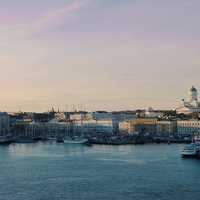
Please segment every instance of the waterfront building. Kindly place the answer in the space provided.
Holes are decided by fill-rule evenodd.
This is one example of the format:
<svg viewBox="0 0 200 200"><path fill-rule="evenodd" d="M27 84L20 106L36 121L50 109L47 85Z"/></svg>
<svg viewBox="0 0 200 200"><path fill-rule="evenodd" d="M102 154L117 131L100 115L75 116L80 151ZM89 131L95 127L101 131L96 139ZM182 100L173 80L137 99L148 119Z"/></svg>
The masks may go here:
<svg viewBox="0 0 200 200"><path fill-rule="evenodd" d="M155 110L154 109L150 107L151 108L148 108L145 112L145 117L152 118L159 118L163 116L163 113L159 111Z"/></svg>
<svg viewBox="0 0 200 200"><path fill-rule="evenodd" d="M89 135L87 134L91 135L89 134L94 134L96 133L97 121L94 119L86 119L88 120L84 120L82 123L82 125L81 129L83 130L81 130L84 135ZM81 127L81 124L80 125Z"/></svg>
<svg viewBox="0 0 200 200"><path fill-rule="evenodd" d="M70 115L71 123L73 123L73 130L75 134L93 135L94 134L114 134L118 133L119 129L119 122L118 118L114 117L112 114L112 113L102 111L98 111L98 112L85 113L73 114L71 117Z"/></svg>
<svg viewBox="0 0 200 200"><path fill-rule="evenodd" d="M161 136L168 136L176 133L177 131L177 122L175 121L168 121L164 120L166 121L157 121L157 134Z"/></svg>
<svg viewBox="0 0 200 200"><path fill-rule="evenodd" d="M177 122L177 133L180 135L187 135L200 134L200 120L180 120L178 121Z"/></svg>
<svg viewBox="0 0 200 200"><path fill-rule="evenodd" d="M97 124L96 131L98 133L115 134L118 133L119 125L118 121L116 119L112 119L108 118L109 119L103 119L97 120Z"/></svg>
<svg viewBox="0 0 200 200"><path fill-rule="evenodd" d="M131 134L129 133L130 127L130 122L128 121L122 121L120 122L119 123L119 133L124 134Z"/></svg>
<svg viewBox="0 0 200 200"><path fill-rule="evenodd" d="M129 134L140 133L144 134L148 134L152 135L156 134L157 130L156 129L157 119L155 118L136 118L138 119L130 120L129 123L130 123L129 126Z"/></svg>
<svg viewBox="0 0 200 200"><path fill-rule="evenodd" d="M70 123L68 122L51 122L43 123L40 122L36 123L24 124L24 128L19 132L16 132L18 133L14 136L21 136L35 138L39 137L46 138L54 138L61 137L72 136L72 128Z"/></svg>
<svg viewBox="0 0 200 200"><path fill-rule="evenodd" d="M75 134L93 135L94 134L110 134L110 135L118 133L118 121L114 119L110 118L106 119L86 119L79 121L78 120L74 121L73 122L73 129Z"/></svg>
<svg viewBox="0 0 200 200"><path fill-rule="evenodd" d="M81 121L85 119L86 115L86 113L78 112L80 113L72 113L69 115L69 119L75 121Z"/></svg>
<svg viewBox="0 0 200 200"><path fill-rule="evenodd" d="M96 133L96 120L92 119L85 119L81 120L75 120L71 121L73 129L73 133L76 135L86 135Z"/></svg>
<svg viewBox="0 0 200 200"><path fill-rule="evenodd" d="M61 121L66 121L68 118L67 114L63 112L57 112L59 113L55 113L54 116L57 120L58 118L58 121L63 122Z"/></svg>
<svg viewBox="0 0 200 200"><path fill-rule="evenodd" d="M87 114L86 117L87 119L91 119L91 118L96 120L111 119L115 119L117 121L123 121L127 120L134 119L136 118L136 114L135 112L127 111L111 112L99 111L97 112L92 112Z"/></svg>
<svg viewBox="0 0 200 200"><path fill-rule="evenodd" d="M10 124L9 116L8 113L4 112L0 112L0 135L3 136L9 134Z"/></svg>
<svg viewBox="0 0 200 200"><path fill-rule="evenodd" d="M33 138L34 137L51 138L72 136L76 136L83 135L87 136L99 134L106 134L110 135L117 134L118 132L118 123L119 122L114 119L102 119L97 120L93 119L75 120L60 122L59 119L55 118L48 122L38 122L18 121L13 127L13 135L17 137L20 136Z"/></svg>
<svg viewBox="0 0 200 200"><path fill-rule="evenodd" d="M112 118L112 113L103 111L96 111L98 112L93 112L89 113L90 117L97 120L107 119L111 118L110 119Z"/></svg>
<svg viewBox="0 0 200 200"><path fill-rule="evenodd" d="M119 121L120 122L121 122L134 119L137 117L136 114L136 112L132 111L120 111L122 112L118 111L120 112L112 112L112 118L113 118Z"/></svg>
<svg viewBox="0 0 200 200"><path fill-rule="evenodd" d="M179 114L183 113L184 114L188 114L200 112L200 102L198 100L198 93L197 89L193 86L192 87L189 91L189 101L185 101L184 98L182 101L182 105L176 109L176 112Z"/></svg>

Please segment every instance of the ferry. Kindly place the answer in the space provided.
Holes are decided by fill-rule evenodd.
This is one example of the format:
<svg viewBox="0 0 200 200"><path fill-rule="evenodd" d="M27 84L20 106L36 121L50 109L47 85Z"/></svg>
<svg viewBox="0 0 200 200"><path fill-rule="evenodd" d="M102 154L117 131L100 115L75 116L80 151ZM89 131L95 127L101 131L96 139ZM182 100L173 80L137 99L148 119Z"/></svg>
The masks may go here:
<svg viewBox="0 0 200 200"><path fill-rule="evenodd" d="M192 144L187 145L182 151L181 153L182 157L191 157L192 158L193 157L197 157L197 155L200 149L200 144L198 143L190 143Z"/></svg>
<svg viewBox="0 0 200 200"><path fill-rule="evenodd" d="M195 137L193 140L193 142L185 147L182 151L182 153L181 151L182 157L198 157L198 156L200 152L200 142L199 137Z"/></svg>

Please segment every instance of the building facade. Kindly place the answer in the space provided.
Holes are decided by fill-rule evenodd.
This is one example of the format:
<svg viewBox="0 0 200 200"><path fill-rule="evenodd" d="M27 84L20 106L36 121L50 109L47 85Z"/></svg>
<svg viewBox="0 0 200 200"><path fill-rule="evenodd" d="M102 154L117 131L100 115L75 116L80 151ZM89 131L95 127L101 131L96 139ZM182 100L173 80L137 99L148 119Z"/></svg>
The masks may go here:
<svg viewBox="0 0 200 200"><path fill-rule="evenodd" d="M158 118L163 116L163 113L159 111L157 111L150 107L151 108L148 108L145 112L145 117L150 118Z"/></svg>
<svg viewBox="0 0 200 200"><path fill-rule="evenodd" d="M9 115L5 112L0 112L0 134L1 136L5 136L5 135L9 134L10 128L10 124Z"/></svg>
<svg viewBox="0 0 200 200"><path fill-rule="evenodd" d="M74 121L73 128L74 126L74 132L86 135L97 134L108 134L112 135L118 133L119 125L117 124L119 124L117 120L110 118L107 119L103 118L101 119L86 119L79 121Z"/></svg>
<svg viewBox="0 0 200 200"><path fill-rule="evenodd" d="M163 136L167 136L175 134L177 131L177 122L175 121L157 121L157 135Z"/></svg>
<svg viewBox="0 0 200 200"><path fill-rule="evenodd" d="M147 133L151 135L152 135L156 134L157 130L156 126L157 122L157 119L155 118L136 118L138 119L130 120L129 123L130 123L129 126L129 134L139 133L143 134L147 134Z"/></svg>
<svg viewBox="0 0 200 200"><path fill-rule="evenodd" d="M177 133L180 135L190 135L199 134L200 132L200 120L179 120L181 121L177 121Z"/></svg>
<svg viewBox="0 0 200 200"><path fill-rule="evenodd" d="M119 133L122 134L130 134L129 129L130 131L130 122L128 121L121 121L123 122L119 122Z"/></svg>
<svg viewBox="0 0 200 200"><path fill-rule="evenodd" d="M51 123L47 122L46 123L42 122L38 122L34 123L30 122L32 123L20 123L16 124L14 128L13 135L16 137L26 137L35 138L39 137L46 138L55 138L60 136L64 137L69 136L73 133L71 124L68 122Z"/></svg>

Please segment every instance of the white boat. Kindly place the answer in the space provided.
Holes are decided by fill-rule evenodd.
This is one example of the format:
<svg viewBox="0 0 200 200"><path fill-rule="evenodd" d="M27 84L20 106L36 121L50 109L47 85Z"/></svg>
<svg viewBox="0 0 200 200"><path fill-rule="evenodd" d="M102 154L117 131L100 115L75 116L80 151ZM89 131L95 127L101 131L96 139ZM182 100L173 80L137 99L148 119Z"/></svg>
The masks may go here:
<svg viewBox="0 0 200 200"><path fill-rule="evenodd" d="M192 143L188 145L182 150L181 154L182 156L183 157L197 157L197 155L200 149L200 143Z"/></svg>
<svg viewBox="0 0 200 200"><path fill-rule="evenodd" d="M87 142L88 140L88 139L81 137L75 136L77 137L72 137L64 138L64 143L73 144L83 144Z"/></svg>

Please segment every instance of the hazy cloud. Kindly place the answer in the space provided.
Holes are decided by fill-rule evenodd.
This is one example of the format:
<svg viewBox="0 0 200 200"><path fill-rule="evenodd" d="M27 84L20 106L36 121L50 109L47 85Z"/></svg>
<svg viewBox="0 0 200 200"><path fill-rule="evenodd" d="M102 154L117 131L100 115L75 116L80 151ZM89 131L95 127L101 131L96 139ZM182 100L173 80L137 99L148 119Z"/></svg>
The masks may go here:
<svg viewBox="0 0 200 200"><path fill-rule="evenodd" d="M44 30L47 29L54 27L56 27L63 24L68 16L77 12L83 7L87 5L90 1L91 0L76 0L69 4L64 7L55 9L56 10L52 10L42 15L33 25L32 29L37 32L38 31Z"/></svg>

